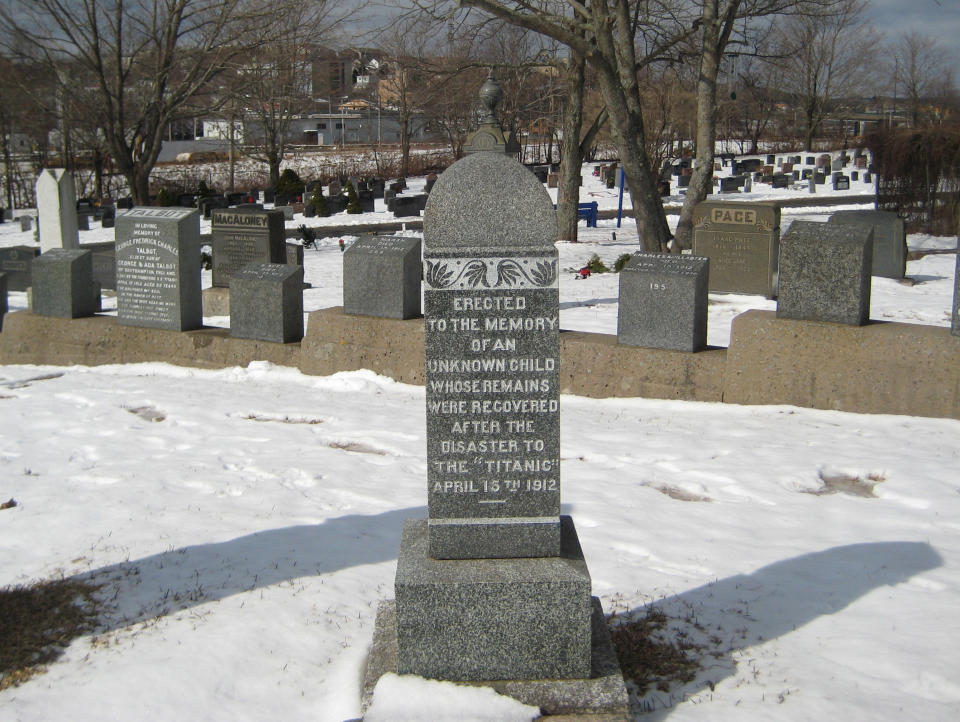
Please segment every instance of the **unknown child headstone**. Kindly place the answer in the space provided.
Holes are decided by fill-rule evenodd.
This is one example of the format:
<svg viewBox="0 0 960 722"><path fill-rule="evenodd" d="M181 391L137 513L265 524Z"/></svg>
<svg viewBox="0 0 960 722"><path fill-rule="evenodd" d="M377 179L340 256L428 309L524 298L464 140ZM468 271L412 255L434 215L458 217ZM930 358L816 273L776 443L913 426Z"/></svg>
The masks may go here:
<svg viewBox="0 0 960 722"><path fill-rule="evenodd" d="M846 226L794 220L781 241L777 316L783 318L833 322L860 326L869 320L871 281L872 230L868 226L858 225Z"/></svg>
<svg viewBox="0 0 960 722"><path fill-rule="evenodd" d="M476 152L445 170L432 191L425 215L424 260L429 522L411 521L405 525L396 578L399 671L446 680L589 678L591 639L590 579L571 520L560 517L558 266L555 211L543 185L517 162L497 152Z"/></svg>
<svg viewBox="0 0 960 722"><path fill-rule="evenodd" d="M729 203L709 201L697 205L694 214L693 255L710 258L709 291L773 296L779 245L780 209L772 204Z"/></svg>
<svg viewBox="0 0 960 722"><path fill-rule="evenodd" d="M31 266L33 261L39 254L39 249L23 245L0 248L0 271L7 275L8 290L15 291L24 291L31 286Z"/></svg>
<svg viewBox="0 0 960 722"><path fill-rule="evenodd" d="M638 253L621 270L619 282L618 342L626 345L696 352L706 347L709 259L685 255Z"/></svg>
<svg viewBox="0 0 960 722"><path fill-rule="evenodd" d="M36 184L36 192L38 215L38 230L42 252L55 248L76 249L79 244L78 222L76 204L77 200L73 175L64 169L44 169L39 175Z"/></svg>
<svg viewBox="0 0 960 722"><path fill-rule="evenodd" d="M251 264L232 274L230 282L230 335L236 337L282 343L299 342L303 336L303 267L283 264Z"/></svg>
<svg viewBox="0 0 960 722"><path fill-rule="evenodd" d="M212 286L228 287L231 274L248 265L268 263L284 264L286 260L284 217L282 211L248 208L214 209L212 213L212 248L213 263Z"/></svg>
<svg viewBox="0 0 960 722"><path fill-rule="evenodd" d="M99 289L92 279L92 254L88 251L55 248L45 252L32 261L32 312L39 315L67 318L77 318L93 315L99 304Z"/></svg>
<svg viewBox="0 0 960 722"><path fill-rule="evenodd" d="M829 218L829 224L858 225L870 227L873 231L872 275L898 279L905 278L907 250L904 222L895 212L871 210L835 211Z"/></svg>
<svg viewBox="0 0 960 722"><path fill-rule="evenodd" d="M421 315L421 242L419 238L387 236L364 236L351 245L343 254L343 307L345 313L400 319L414 318Z"/></svg>
<svg viewBox="0 0 960 722"><path fill-rule="evenodd" d="M116 231L116 268L118 324L181 331L202 327L199 213L198 209L136 207L118 217Z"/></svg>

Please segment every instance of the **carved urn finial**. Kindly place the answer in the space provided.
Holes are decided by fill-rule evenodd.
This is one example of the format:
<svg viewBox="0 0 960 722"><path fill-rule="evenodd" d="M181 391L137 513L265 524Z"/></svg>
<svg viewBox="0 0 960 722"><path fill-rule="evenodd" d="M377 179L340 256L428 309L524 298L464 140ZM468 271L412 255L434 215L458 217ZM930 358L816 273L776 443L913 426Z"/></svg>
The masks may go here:
<svg viewBox="0 0 960 722"><path fill-rule="evenodd" d="M491 124L498 125L498 120L496 114L496 108L503 96L503 92L502 88L497 81L494 75L493 67L491 66L486 80L480 89L479 95L482 106L481 116L479 120L481 125Z"/></svg>

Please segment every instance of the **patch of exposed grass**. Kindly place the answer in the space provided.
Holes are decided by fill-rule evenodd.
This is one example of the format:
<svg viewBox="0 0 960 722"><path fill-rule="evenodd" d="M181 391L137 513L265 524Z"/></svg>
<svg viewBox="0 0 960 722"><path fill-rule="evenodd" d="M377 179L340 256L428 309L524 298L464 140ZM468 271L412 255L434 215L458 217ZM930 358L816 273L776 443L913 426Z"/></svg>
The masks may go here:
<svg viewBox="0 0 960 722"><path fill-rule="evenodd" d="M73 639L93 629L99 606L93 594L98 587L80 582L68 580L49 580L30 586L19 586L0 588L0 690L19 685L33 676L44 671L44 666L56 660Z"/></svg>
<svg viewBox="0 0 960 722"><path fill-rule="evenodd" d="M693 681L700 669L699 657L702 649L692 642L681 638L674 641L665 638L669 617L656 607L650 607L644 616L636 619L611 614L608 618L612 640L624 677L636 684L638 696L642 696L652 687L664 692L669 691L671 684L685 684Z"/></svg>

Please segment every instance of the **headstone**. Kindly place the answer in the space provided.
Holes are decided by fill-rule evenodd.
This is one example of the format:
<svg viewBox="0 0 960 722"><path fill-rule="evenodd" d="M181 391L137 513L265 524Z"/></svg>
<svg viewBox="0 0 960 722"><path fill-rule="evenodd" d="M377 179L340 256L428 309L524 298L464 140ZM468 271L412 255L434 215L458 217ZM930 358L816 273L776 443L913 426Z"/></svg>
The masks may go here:
<svg viewBox="0 0 960 722"><path fill-rule="evenodd" d="M401 319L415 318L421 316L421 242L419 238L384 236L363 236L351 245L343 254L343 313Z"/></svg>
<svg viewBox="0 0 960 722"><path fill-rule="evenodd" d="M23 215L19 217L20 227L21 232L24 232L32 230L32 216Z"/></svg>
<svg viewBox="0 0 960 722"><path fill-rule="evenodd" d="M819 172L814 172L813 176L815 184L822 185L826 183L826 174Z"/></svg>
<svg viewBox="0 0 960 722"><path fill-rule="evenodd" d="M285 264L288 265L295 265L304 266L304 247L298 243L285 242L286 257Z"/></svg>
<svg viewBox="0 0 960 722"><path fill-rule="evenodd" d="M80 249L90 251L92 255L92 270L94 283L98 283L101 289L116 290L116 250L114 241L108 241L96 243L83 244Z"/></svg>
<svg viewBox="0 0 960 722"><path fill-rule="evenodd" d="M212 213L213 286L228 287L231 274L250 264L283 264L286 259L284 223L283 213L277 210L239 209L215 209Z"/></svg>
<svg viewBox="0 0 960 722"><path fill-rule="evenodd" d="M691 177L690 175L681 175L677 177L677 184L678 188L689 188Z"/></svg>
<svg viewBox="0 0 960 722"><path fill-rule="evenodd" d="M766 165L771 166L775 163L775 155L769 154L766 157Z"/></svg>
<svg viewBox="0 0 960 722"><path fill-rule="evenodd" d="M72 318L77 318L94 315L99 303L99 289L92 279L92 253L84 250L55 248L43 253L32 262L32 312L38 315Z"/></svg>
<svg viewBox="0 0 960 722"><path fill-rule="evenodd" d="M334 180L329 183L327 192L329 196L340 195L342 188L339 180Z"/></svg>
<svg viewBox="0 0 960 722"><path fill-rule="evenodd" d="M793 319L834 322L857 326L865 324L869 319L871 280L872 231L868 226L860 225L849 226L801 221L794 221L781 241L777 309L777 317Z"/></svg>
<svg viewBox="0 0 960 722"><path fill-rule="evenodd" d="M426 176L425 183L425 192L428 193L431 191L433 186L438 178L436 174L431 173Z"/></svg>
<svg viewBox="0 0 960 722"><path fill-rule="evenodd" d="M116 205L116 209L127 210L132 209L134 205L132 197L124 197L117 200Z"/></svg>
<svg viewBox="0 0 960 722"><path fill-rule="evenodd" d="M865 172L863 175L863 182L868 184L873 182L872 176L870 172Z"/></svg>
<svg viewBox="0 0 960 722"><path fill-rule="evenodd" d="M284 220L289 221L294 220L294 208L288 204L283 206L278 206L278 210L282 212Z"/></svg>
<svg viewBox="0 0 960 722"><path fill-rule="evenodd" d="M784 189L788 188L789 182L789 176L782 174L776 174L772 176L771 181L772 188L779 189Z"/></svg>
<svg viewBox="0 0 960 722"><path fill-rule="evenodd" d="M75 185L73 175L64 169L44 169L40 173L36 183L36 192L38 215L38 230L42 252L55 248L76 249L79 244Z"/></svg>
<svg viewBox="0 0 960 722"><path fill-rule="evenodd" d="M694 352L706 347L709 259L685 255L638 253L621 270L619 282L618 344Z"/></svg>
<svg viewBox="0 0 960 722"><path fill-rule="evenodd" d="M693 255L710 258L709 288L710 292L724 292L773 296L779 244L780 210L775 205L760 203L753 204L710 201L698 204L694 212Z"/></svg>
<svg viewBox="0 0 960 722"><path fill-rule="evenodd" d="M392 207L395 217L419 216L421 211L421 202L416 196L398 196L393 199Z"/></svg>
<svg viewBox="0 0 960 722"><path fill-rule="evenodd" d="M805 162L806 165L814 165L816 161L815 157L811 156L807 156Z"/></svg>
<svg viewBox="0 0 960 722"><path fill-rule="evenodd" d="M0 272L6 274L8 290L13 291L24 291L31 286L31 265L40 252L38 248L20 245L18 246L0 247Z"/></svg>
<svg viewBox="0 0 960 722"><path fill-rule="evenodd" d="M375 200L374 191L366 189L358 191L358 199L362 213L371 213L375 211Z"/></svg>
<svg viewBox="0 0 960 722"><path fill-rule="evenodd" d="M808 182L808 187L809 193L814 194L816 193L816 183L815 176L812 174L807 178Z"/></svg>
<svg viewBox="0 0 960 722"><path fill-rule="evenodd" d="M559 181L559 173L548 173L546 181L548 188L557 188Z"/></svg>
<svg viewBox="0 0 960 722"><path fill-rule="evenodd" d="M316 209L314 205L309 203L304 206L303 214L305 218L311 218L316 216Z"/></svg>
<svg viewBox="0 0 960 722"><path fill-rule="evenodd" d="M719 192L724 193L739 192L740 185L737 177L724 177L720 179L720 187Z"/></svg>
<svg viewBox="0 0 960 722"><path fill-rule="evenodd" d="M801 174L802 179L806 180L812 178L814 173L815 172L811 169L806 168L802 170L802 176Z"/></svg>
<svg viewBox="0 0 960 722"><path fill-rule="evenodd" d="M101 218L101 224L102 228L115 228L116 213L114 207L103 208L103 212Z"/></svg>
<svg viewBox="0 0 960 722"><path fill-rule="evenodd" d="M659 180L658 183L658 190L661 197L666 197L671 195L671 186L669 180Z"/></svg>
<svg viewBox="0 0 960 722"><path fill-rule="evenodd" d="M834 211L827 223L834 224L866 226L872 228L873 234L872 264L871 271L872 275L896 279L901 279L905 276L907 252L904 223L895 212L870 210Z"/></svg>
<svg viewBox="0 0 960 722"><path fill-rule="evenodd" d="M816 167L819 169L825 169L829 171L831 164L831 158L829 154L822 154L816 158Z"/></svg>
<svg viewBox="0 0 960 722"><path fill-rule="evenodd" d="M850 178L847 176L842 174L837 177L833 179L833 186L834 190L849 190L850 186Z"/></svg>
<svg viewBox="0 0 960 722"><path fill-rule="evenodd" d="M89 221L90 217L90 214L86 212L81 212L77 214L77 223L78 231L89 231L90 229Z"/></svg>
<svg viewBox="0 0 960 722"><path fill-rule="evenodd" d="M855 158L855 167L862 170L867 168L868 158L862 155Z"/></svg>
<svg viewBox="0 0 960 722"><path fill-rule="evenodd" d="M748 193L752 192L752 181L749 175L745 177L743 185L743 192Z"/></svg>
<svg viewBox="0 0 960 722"><path fill-rule="evenodd" d="M530 172L502 153L476 152L447 169L434 187L425 214L424 259L428 490L429 520L406 523L396 575L398 673L464 680L586 678L590 676L591 624L590 579L571 520L560 517L558 266L555 211L545 189Z"/></svg>
<svg viewBox="0 0 960 722"><path fill-rule="evenodd" d="M118 324L178 331L191 330L202 326L199 211L195 209L136 207L118 217L116 231L117 316Z"/></svg>
<svg viewBox="0 0 960 722"><path fill-rule="evenodd" d="M281 264L250 264L233 273L230 278L230 336L281 343L299 342L303 336L303 267Z"/></svg>
<svg viewBox="0 0 960 722"><path fill-rule="evenodd" d="M386 206L389 210L392 200L397 197L397 191L391 189L387 189L384 191L383 198Z"/></svg>
<svg viewBox="0 0 960 722"><path fill-rule="evenodd" d="M851 171L851 172L850 176L852 181L858 181L859 179L859 171Z"/></svg>

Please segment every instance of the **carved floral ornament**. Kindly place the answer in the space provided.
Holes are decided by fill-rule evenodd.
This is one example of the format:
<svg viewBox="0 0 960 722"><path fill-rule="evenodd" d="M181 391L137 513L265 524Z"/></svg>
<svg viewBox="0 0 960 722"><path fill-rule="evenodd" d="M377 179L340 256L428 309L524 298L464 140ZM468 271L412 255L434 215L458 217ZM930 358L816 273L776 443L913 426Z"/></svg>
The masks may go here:
<svg viewBox="0 0 960 722"><path fill-rule="evenodd" d="M498 258L476 259L445 259L441 261L425 260L424 282L429 290L499 289L537 289L558 287L557 261L549 259L527 258Z"/></svg>

